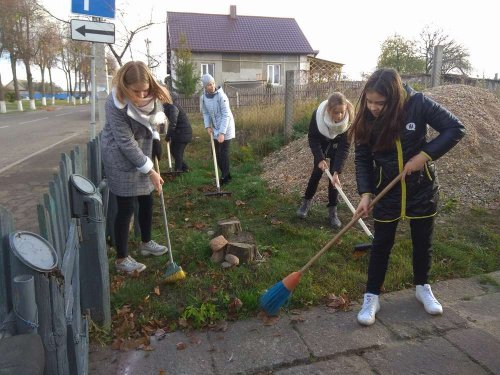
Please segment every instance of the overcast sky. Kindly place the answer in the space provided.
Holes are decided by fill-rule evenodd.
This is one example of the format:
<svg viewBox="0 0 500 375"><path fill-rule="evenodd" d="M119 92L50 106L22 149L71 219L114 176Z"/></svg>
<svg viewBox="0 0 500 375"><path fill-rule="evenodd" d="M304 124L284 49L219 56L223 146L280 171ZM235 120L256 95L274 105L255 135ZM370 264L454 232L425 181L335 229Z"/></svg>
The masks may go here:
<svg viewBox="0 0 500 375"><path fill-rule="evenodd" d="M123 10L126 14L124 19L129 29L145 23L152 16L154 21L163 23L137 35L132 48L132 57L136 60L146 60L146 49L145 38L151 40L150 48L152 54L165 54L165 13L169 11L221 14L228 14L230 5L237 5L237 14L244 15L294 18L305 35L314 50L320 50L317 57L345 64L343 70L351 79L359 79L362 73L372 72L376 66L381 44L384 40L396 33L408 39L418 40L420 33L427 24L433 29L439 28L469 51L474 77L494 78L495 73L500 73L499 23L500 1L476 0L465 6L458 6L457 0L420 0L411 2L398 0L354 0L342 2L319 0L298 1L240 0L115 0L117 10ZM71 0L42 0L46 7L58 17L68 19L79 17L71 13ZM4 60L0 66L4 85L12 79L9 62ZM154 72L161 79L166 75L166 69L164 64ZM61 73L55 76L61 86L65 82ZM19 78L24 78L24 67L18 69ZM35 73L35 78L39 81L39 74ZM121 27L116 18L117 29ZM128 54L125 61L131 59Z"/></svg>

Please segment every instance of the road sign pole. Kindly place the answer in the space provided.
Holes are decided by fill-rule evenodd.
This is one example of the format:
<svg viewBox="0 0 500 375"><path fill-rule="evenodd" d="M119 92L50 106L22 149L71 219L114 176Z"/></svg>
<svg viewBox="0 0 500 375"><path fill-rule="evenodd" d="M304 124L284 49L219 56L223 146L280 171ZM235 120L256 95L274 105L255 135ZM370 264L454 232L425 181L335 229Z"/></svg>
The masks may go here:
<svg viewBox="0 0 500 375"><path fill-rule="evenodd" d="M91 97L92 95L91 106L91 119L89 131L89 138L91 142L95 137L95 132L96 110L96 71L95 67L96 53L96 43L92 42L91 51L92 51L91 64L91 88L92 92Z"/></svg>

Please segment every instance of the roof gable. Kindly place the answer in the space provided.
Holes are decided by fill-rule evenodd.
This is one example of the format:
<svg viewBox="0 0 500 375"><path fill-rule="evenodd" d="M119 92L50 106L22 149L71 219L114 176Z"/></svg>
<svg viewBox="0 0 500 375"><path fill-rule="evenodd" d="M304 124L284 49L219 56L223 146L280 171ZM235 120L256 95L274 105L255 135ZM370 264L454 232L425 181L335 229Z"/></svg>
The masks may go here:
<svg viewBox="0 0 500 375"><path fill-rule="evenodd" d="M233 18L229 15L220 15L193 13L167 12L167 24L169 36L169 40L172 49L177 49L182 35L186 36L187 44L192 52L256 53L273 54L314 54L314 51L299 27L295 19L252 16L237 16Z"/></svg>

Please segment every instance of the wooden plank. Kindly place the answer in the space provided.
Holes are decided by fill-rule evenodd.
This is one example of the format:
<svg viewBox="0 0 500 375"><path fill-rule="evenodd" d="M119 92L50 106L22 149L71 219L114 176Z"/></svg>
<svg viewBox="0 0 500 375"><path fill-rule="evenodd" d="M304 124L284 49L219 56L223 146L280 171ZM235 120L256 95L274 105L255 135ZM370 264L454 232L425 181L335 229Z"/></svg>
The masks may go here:
<svg viewBox="0 0 500 375"><path fill-rule="evenodd" d="M57 362L57 374L70 374L69 369L67 345L67 329L64 308L64 279L60 276L56 276L55 274L51 274L49 278L50 288L50 298L53 311L52 317L53 333Z"/></svg>
<svg viewBox="0 0 500 375"><path fill-rule="evenodd" d="M63 154L62 159L59 164L60 168L61 186L62 187L63 199L66 215L66 220L68 223L71 216L69 197L69 191L68 184L70 175L66 158L63 156L68 156L65 154ZM68 159L69 163L70 161L69 157Z"/></svg>
<svg viewBox="0 0 500 375"><path fill-rule="evenodd" d="M12 307L11 281L10 258L10 248L8 239L10 234L14 229L12 217L9 211L1 205L0 208L0 325L4 321Z"/></svg>
<svg viewBox="0 0 500 375"><path fill-rule="evenodd" d="M59 247L58 251L61 256L60 260L62 261L62 257L64 253L64 246L66 239L64 227L65 227L65 223L63 222L63 218L60 211L60 204L59 199L60 197L58 193L55 181L54 180L49 182L49 194L52 199L53 208L55 216L55 221L56 225L55 232L57 234Z"/></svg>
<svg viewBox="0 0 500 375"><path fill-rule="evenodd" d="M79 295L74 295L73 293L72 284L75 282L74 277L74 272L75 268L78 268L77 259L79 244L79 242L76 225L76 219L72 219L70 226L61 268L61 272L64 277L65 283L64 291L65 293L65 313L66 319L70 320L73 313L73 307L74 297L79 299ZM77 272L75 276L79 276ZM78 279L75 283L79 283Z"/></svg>
<svg viewBox="0 0 500 375"><path fill-rule="evenodd" d="M51 231L50 222L48 211L42 201L37 206L38 221L39 231L40 235L53 245L53 239ZM45 192L43 200L46 194L48 198L49 195Z"/></svg>
<svg viewBox="0 0 500 375"><path fill-rule="evenodd" d="M44 204L48 214L50 229L52 240L51 244L52 244L58 255L58 266L60 267L63 258L62 254L63 250L63 243L61 243L60 236L58 230L58 223L56 215L55 206L51 194L47 193L44 196Z"/></svg>
<svg viewBox="0 0 500 375"><path fill-rule="evenodd" d="M64 195L61 178L59 174L54 175L54 183L56 208L58 213L59 221L61 225L60 229L62 234L62 239L65 243L68 234L69 220L66 209L67 209L64 200Z"/></svg>

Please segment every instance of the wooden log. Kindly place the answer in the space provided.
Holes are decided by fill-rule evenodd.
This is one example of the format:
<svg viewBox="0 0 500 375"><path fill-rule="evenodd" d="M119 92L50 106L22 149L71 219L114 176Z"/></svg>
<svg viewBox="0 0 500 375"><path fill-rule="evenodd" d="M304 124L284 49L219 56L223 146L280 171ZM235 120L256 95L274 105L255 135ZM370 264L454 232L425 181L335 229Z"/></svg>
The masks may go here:
<svg viewBox="0 0 500 375"><path fill-rule="evenodd" d="M210 241L210 247L213 253L221 251L223 251L228 243L227 239L223 236L221 235L214 238Z"/></svg>
<svg viewBox="0 0 500 375"><path fill-rule="evenodd" d="M225 252L223 251L216 251L218 252L213 252L211 257L210 260L214 263L222 263L224 260L225 256Z"/></svg>
<svg viewBox="0 0 500 375"><path fill-rule="evenodd" d="M218 228L217 233L224 236L225 238L229 238L234 235L242 231L241 222L237 219L225 219L227 220L222 220L217 222Z"/></svg>
<svg viewBox="0 0 500 375"><path fill-rule="evenodd" d="M237 256L242 263L249 263L253 261L255 257L256 247L255 245L246 243L238 242L232 242L232 241L228 243L226 250L226 254L231 254Z"/></svg>

